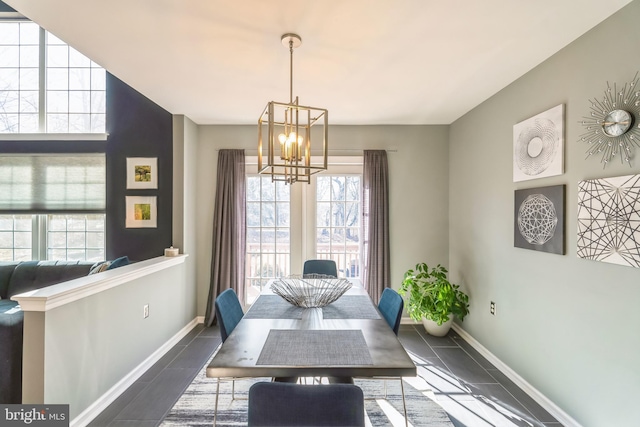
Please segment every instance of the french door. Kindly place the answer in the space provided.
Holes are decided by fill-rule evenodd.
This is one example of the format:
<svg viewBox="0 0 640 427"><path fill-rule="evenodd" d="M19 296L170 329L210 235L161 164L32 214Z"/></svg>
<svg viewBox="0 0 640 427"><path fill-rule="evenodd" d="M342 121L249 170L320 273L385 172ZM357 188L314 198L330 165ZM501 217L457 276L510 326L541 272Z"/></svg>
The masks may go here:
<svg viewBox="0 0 640 427"><path fill-rule="evenodd" d="M302 273L304 259L331 259L336 261L339 277L361 277L361 244L362 238L361 223L361 164L345 166L332 166L331 173L318 174L312 178L311 184L288 185L283 182L272 182L269 175L247 174L247 194L246 198L247 218L245 278L246 282L246 304L252 304L267 283L272 279Z"/></svg>

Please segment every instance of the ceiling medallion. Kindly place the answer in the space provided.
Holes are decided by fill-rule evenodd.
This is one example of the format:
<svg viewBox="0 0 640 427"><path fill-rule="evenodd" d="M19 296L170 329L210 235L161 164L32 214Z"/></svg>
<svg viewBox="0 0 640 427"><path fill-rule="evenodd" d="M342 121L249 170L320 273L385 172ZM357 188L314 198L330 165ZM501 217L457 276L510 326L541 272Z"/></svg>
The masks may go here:
<svg viewBox="0 0 640 427"><path fill-rule="evenodd" d="M589 117L584 117L580 123L586 128L586 132L581 136L580 140L589 144L586 157L596 154L600 154L603 168L617 156L622 163L627 162L631 167L631 161L636 147L640 147L640 89L638 85L638 72L634 79L618 91L615 82L612 89L608 82L602 100L591 100L591 112Z"/></svg>
<svg viewBox="0 0 640 427"><path fill-rule="evenodd" d="M273 181L283 181L288 184L292 184L296 182L310 182L311 175L327 169L328 163L328 113L326 109L299 105L298 97L293 98L293 50L302 44L301 38L296 34L287 33L281 36L282 45L289 48L290 56L290 77L289 82L290 98L288 103L277 102L273 101L269 102L258 120L258 173L271 175ZM312 158L312 148L316 154L322 154L316 158Z"/></svg>

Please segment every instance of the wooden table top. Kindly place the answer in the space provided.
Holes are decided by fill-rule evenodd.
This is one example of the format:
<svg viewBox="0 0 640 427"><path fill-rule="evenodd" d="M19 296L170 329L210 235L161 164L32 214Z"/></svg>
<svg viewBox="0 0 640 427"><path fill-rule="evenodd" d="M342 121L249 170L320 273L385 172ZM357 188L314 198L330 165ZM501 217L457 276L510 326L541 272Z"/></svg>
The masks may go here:
<svg viewBox="0 0 640 427"><path fill-rule="evenodd" d="M388 324L380 314L380 319L324 319L321 307L304 309L301 319L287 319L243 318L221 347L207 368L207 377L246 377L335 376L347 377L406 376L416 376L416 367ZM324 330L361 330L372 363L341 365L326 361L322 364L307 363L303 364L280 364L266 365L257 363L271 330L299 330L303 331ZM356 284L344 295L367 295L366 291ZM362 301L375 307L371 299L367 298Z"/></svg>

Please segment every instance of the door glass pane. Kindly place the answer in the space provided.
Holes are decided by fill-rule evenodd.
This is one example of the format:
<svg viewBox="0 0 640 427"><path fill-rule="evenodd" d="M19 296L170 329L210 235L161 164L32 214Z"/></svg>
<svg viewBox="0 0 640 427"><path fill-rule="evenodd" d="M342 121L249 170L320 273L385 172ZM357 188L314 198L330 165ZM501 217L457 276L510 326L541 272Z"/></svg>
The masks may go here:
<svg viewBox="0 0 640 427"><path fill-rule="evenodd" d="M290 249L291 245L290 212L290 187L281 182L272 182L269 176L247 176L246 185L246 203L247 221L246 244L246 304L252 304L259 295L263 288L272 278L290 275Z"/></svg>
<svg viewBox="0 0 640 427"><path fill-rule="evenodd" d="M320 259L332 259L337 263L339 277L360 277L360 205L361 177L349 175L318 176L316 190L316 257Z"/></svg>

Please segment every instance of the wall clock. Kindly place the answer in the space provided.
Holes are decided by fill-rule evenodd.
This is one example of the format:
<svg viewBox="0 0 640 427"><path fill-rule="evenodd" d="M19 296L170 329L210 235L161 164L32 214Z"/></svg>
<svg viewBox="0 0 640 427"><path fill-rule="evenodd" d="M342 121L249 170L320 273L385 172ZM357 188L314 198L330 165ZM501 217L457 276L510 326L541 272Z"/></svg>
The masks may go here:
<svg viewBox="0 0 640 427"><path fill-rule="evenodd" d="M590 117L584 117L580 123L585 127L586 131L579 140L588 144L587 157L594 155L601 155L601 161L604 167L618 156L621 163L626 162L630 166L634 156L635 148L640 147L640 90L638 72L634 79L619 90L614 82L613 89L608 83L602 99L591 100Z"/></svg>

